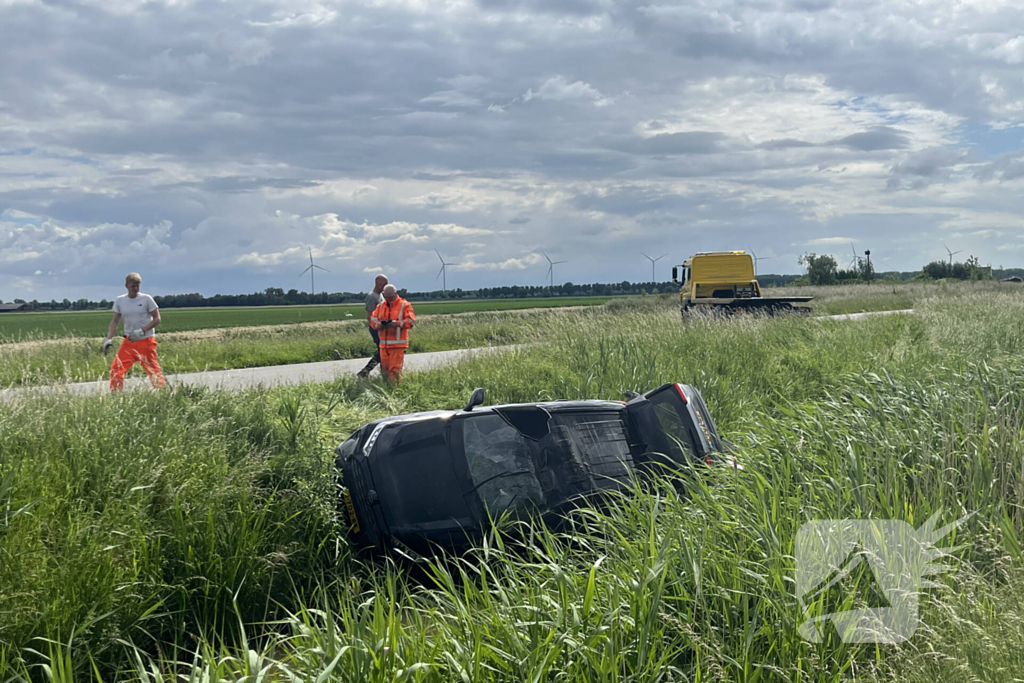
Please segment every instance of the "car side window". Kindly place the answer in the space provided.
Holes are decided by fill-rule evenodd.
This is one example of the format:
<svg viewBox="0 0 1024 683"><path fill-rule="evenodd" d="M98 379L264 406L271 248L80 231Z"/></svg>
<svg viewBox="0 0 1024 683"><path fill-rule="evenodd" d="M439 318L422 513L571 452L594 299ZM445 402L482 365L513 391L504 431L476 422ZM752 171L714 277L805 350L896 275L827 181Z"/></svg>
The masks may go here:
<svg viewBox="0 0 1024 683"><path fill-rule="evenodd" d="M498 415L491 413L471 417L461 420L463 441L470 477L477 493L486 510L493 516L497 516L507 510L518 511L542 504L543 492L536 476L531 445L525 437Z"/></svg>

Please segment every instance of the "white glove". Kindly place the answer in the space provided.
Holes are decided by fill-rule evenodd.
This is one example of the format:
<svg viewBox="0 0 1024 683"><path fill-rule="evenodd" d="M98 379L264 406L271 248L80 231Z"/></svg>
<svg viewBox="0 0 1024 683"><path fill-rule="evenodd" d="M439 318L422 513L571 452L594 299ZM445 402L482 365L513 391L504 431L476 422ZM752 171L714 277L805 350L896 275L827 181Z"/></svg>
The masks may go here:
<svg viewBox="0 0 1024 683"><path fill-rule="evenodd" d="M102 344L102 351L104 355L107 355L109 352L113 342L111 338L107 337L109 338L105 338Z"/></svg>
<svg viewBox="0 0 1024 683"><path fill-rule="evenodd" d="M129 341L134 342L138 341L143 338L146 333L140 328L130 332L128 335Z"/></svg>

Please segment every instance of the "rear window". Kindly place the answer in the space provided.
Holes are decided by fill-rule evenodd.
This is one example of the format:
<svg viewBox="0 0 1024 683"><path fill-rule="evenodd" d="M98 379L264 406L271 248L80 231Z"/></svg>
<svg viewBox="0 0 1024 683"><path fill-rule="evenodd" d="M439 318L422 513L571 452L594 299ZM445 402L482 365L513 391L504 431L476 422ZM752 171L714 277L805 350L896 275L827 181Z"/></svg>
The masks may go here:
<svg viewBox="0 0 1024 683"><path fill-rule="evenodd" d="M498 415L492 413L461 419L463 443L471 481L486 510L494 517L506 510L524 510L542 503L544 496L535 471L531 444L523 435Z"/></svg>
<svg viewBox="0 0 1024 683"><path fill-rule="evenodd" d="M671 457L681 463L684 459L693 461L697 456L698 449L694 445L696 436L693 432L691 422L680 414L680 399L672 394L674 389L659 392L649 398L654 407L657 418L662 429L665 433L673 450Z"/></svg>

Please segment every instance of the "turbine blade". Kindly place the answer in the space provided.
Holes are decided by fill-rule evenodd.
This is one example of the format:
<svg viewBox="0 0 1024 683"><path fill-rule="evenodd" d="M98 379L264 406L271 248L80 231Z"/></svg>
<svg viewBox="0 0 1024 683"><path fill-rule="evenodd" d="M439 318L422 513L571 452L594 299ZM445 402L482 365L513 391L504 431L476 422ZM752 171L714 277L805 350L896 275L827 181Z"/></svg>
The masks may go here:
<svg viewBox="0 0 1024 683"><path fill-rule="evenodd" d="M667 253L660 256L656 259L653 260L656 261L657 261L667 256L668 255Z"/></svg>
<svg viewBox="0 0 1024 683"><path fill-rule="evenodd" d="M440 278L440 277L444 270L444 266L442 266L442 267L438 272L435 278L435 281Z"/></svg>
<svg viewBox="0 0 1024 683"><path fill-rule="evenodd" d="M440 261L444 264L443 258L441 256L438 250L434 249L435 252L438 256Z"/></svg>
<svg viewBox="0 0 1024 683"><path fill-rule="evenodd" d="M551 260L546 253L542 249L541 252L542 254L549 263L550 265L551 261Z"/></svg>
<svg viewBox="0 0 1024 683"><path fill-rule="evenodd" d="M552 262L552 265L559 264L567 263L569 261L563 260L562 261L558 261Z"/></svg>
<svg viewBox="0 0 1024 683"><path fill-rule="evenodd" d="M300 273L300 277L312 269L312 265L308 267Z"/></svg>
<svg viewBox="0 0 1024 683"><path fill-rule="evenodd" d="M313 265L310 267L322 270L326 272L332 272L327 269L317 265Z"/></svg>
<svg viewBox="0 0 1024 683"><path fill-rule="evenodd" d="M640 253L646 258L649 260L653 261L655 259L651 259L651 257L645 253L641 251Z"/></svg>

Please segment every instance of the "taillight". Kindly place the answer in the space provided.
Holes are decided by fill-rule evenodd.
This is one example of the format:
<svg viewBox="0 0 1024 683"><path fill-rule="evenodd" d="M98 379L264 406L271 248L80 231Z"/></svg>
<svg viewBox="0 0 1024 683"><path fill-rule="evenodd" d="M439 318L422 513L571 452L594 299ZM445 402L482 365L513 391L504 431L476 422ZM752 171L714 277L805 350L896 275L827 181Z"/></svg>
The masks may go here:
<svg viewBox="0 0 1024 683"><path fill-rule="evenodd" d="M684 405L689 403L686 397L681 384L677 383L676 382L675 386L679 395L682 400Z"/></svg>

